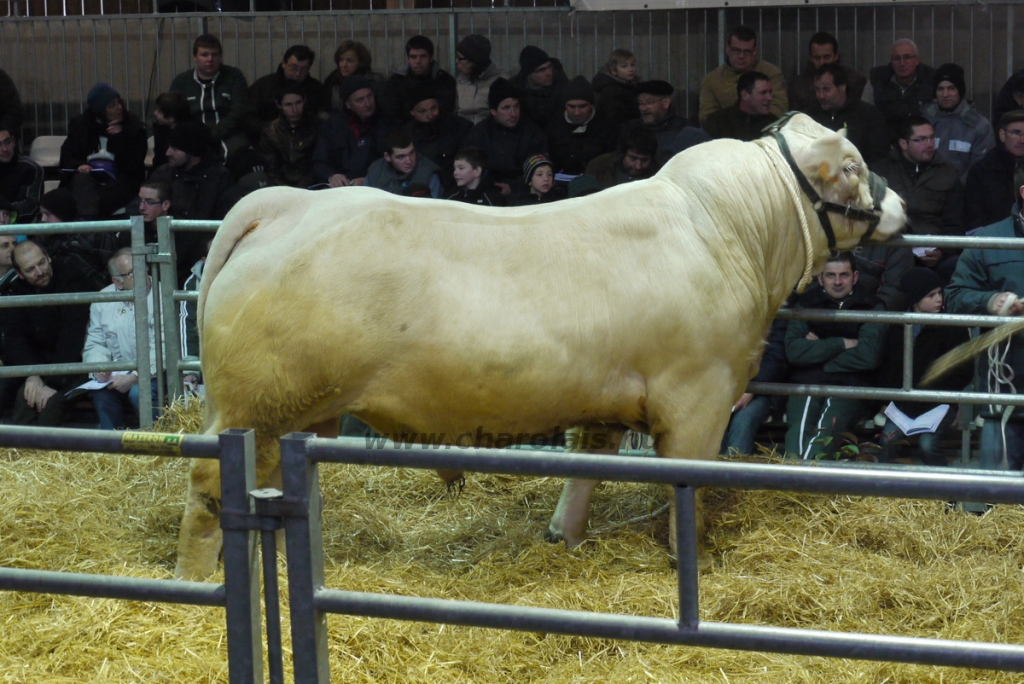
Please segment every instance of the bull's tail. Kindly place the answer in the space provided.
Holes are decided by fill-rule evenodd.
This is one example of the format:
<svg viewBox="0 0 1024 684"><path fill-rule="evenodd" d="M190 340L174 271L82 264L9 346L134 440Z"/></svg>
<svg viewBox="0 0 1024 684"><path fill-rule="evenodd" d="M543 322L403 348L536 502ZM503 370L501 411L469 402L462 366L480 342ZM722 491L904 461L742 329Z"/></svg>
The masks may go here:
<svg viewBox="0 0 1024 684"><path fill-rule="evenodd" d="M987 333L959 346L948 352L932 363L921 382L921 386L928 386L956 367L970 360L975 356L982 353L1024 329L1024 318L1000 325Z"/></svg>

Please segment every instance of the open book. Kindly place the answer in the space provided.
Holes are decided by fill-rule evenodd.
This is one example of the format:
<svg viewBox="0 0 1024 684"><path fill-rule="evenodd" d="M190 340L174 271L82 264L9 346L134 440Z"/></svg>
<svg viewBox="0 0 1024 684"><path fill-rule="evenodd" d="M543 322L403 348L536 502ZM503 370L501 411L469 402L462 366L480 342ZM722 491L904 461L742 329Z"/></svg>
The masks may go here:
<svg viewBox="0 0 1024 684"><path fill-rule="evenodd" d="M905 435L910 436L916 434L928 432L935 433L950 407L948 404L942 404L912 420L891 401L883 413L894 422Z"/></svg>

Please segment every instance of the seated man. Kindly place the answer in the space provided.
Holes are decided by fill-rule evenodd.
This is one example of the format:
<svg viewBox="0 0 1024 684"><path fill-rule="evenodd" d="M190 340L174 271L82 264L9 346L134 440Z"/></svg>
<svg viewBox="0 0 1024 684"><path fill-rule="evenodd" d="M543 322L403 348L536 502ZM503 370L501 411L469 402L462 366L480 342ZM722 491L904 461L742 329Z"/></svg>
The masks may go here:
<svg viewBox="0 0 1024 684"><path fill-rule="evenodd" d="M134 301L98 302L91 304L88 328L82 355L83 362L89 363L119 361L137 362L138 358ZM102 389L89 391L99 418L99 428L103 430L121 429L127 426L125 409L130 408L138 419L140 412L138 371L122 373L105 371L91 374L96 382L110 382ZM134 287L134 276L132 250L127 247L118 250L108 262L112 283L103 288L100 292L131 291ZM153 325L154 313L151 279L146 275L149 318L149 373L151 378L153 417L156 418L157 395L155 338Z"/></svg>
<svg viewBox="0 0 1024 684"><path fill-rule="evenodd" d="M277 70L256 80L249 89L248 93L254 109L256 140L265 127L279 117L280 112L278 96L285 85L293 84L298 87L305 103L307 115L315 117L319 103L323 100L323 87L320 81L310 75L310 70L315 60L315 52L306 45L293 45L287 49Z"/></svg>
<svg viewBox="0 0 1024 684"><path fill-rule="evenodd" d="M508 79L509 84L519 92L523 118L530 120L542 129L559 115L564 101L563 91L568 79L559 60L552 58L541 48L528 44L521 51L519 57L520 72Z"/></svg>
<svg viewBox="0 0 1024 684"><path fill-rule="evenodd" d="M904 38L894 42L891 49L891 58L889 63L875 67L870 70L869 77L873 95L873 103L881 112L886 119L891 137L895 137L906 118L911 115L920 115L925 105L933 99L934 70L929 66L920 62L916 45L912 40Z"/></svg>
<svg viewBox="0 0 1024 684"><path fill-rule="evenodd" d="M942 355L969 340L968 329L963 327L928 325L914 325L912 387L919 390L919 383L929 366ZM909 305L908 312L933 314L943 312L943 290L938 276L930 268L916 267L904 274L900 282L900 287ZM879 370L879 387L901 387L903 383L904 325L894 325L889 327L886 339L885 359ZM949 455L942 450L940 438L952 425L956 410L951 408L936 431L921 433L918 439L919 452L925 465L947 465ZM925 389L936 391L962 391L971 381L973 374L973 364L964 364ZM939 405L935 402L895 401L896 407L912 420ZM879 443L883 447L903 439L904 435L890 417L883 428ZM897 454L890 451L889 460Z"/></svg>
<svg viewBox="0 0 1024 684"><path fill-rule="evenodd" d="M26 306L9 309L3 363L10 366L73 363L81 362L90 306L84 303L52 306ZM17 245L12 252L12 263L20 278L12 287L11 295L62 294L94 291L92 281L72 262L53 262L41 246L29 239ZM13 422L19 425L58 427L63 420L66 392L84 382L86 376L79 374L33 375L27 378L16 395Z"/></svg>
<svg viewBox="0 0 1024 684"><path fill-rule="evenodd" d="M437 166L428 159L419 157L411 136L406 130L400 128L390 131L385 137L385 149L384 156L371 164L366 177L366 186L381 189L394 194L408 195L411 187L417 185L426 185L430 190L430 196L436 199L441 196L442 186Z"/></svg>
<svg viewBox="0 0 1024 684"><path fill-rule="evenodd" d="M406 105L410 119L404 126L405 130L410 133L419 156L427 158L438 166L443 184L448 191L454 188L453 168L455 155L462 147L463 140L473 125L469 120L450 112L445 112L441 108L438 94L432 86L409 87Z"/></svg>
<svg viewBox="0 0 1024 684"><path fill-rule="evenodd" d="M873 373L883 360L885 324L792 320L788 323L785 340L786 357L792 367L791 382L803 384L873 386ZM869 413L869 403L860 399L792 395L787 402L787 428L785 449L787 456L806 459L836 452L838 435ZM831 254L818 281L822 288L809 288L799 298L797 308L836 310L871 310L877 308L877 299L856 289L857 271L852 253L845 251Z"/></svg>
<svg viewBox="0 0 1024 684"><path fill-rule="evenodd" d="M967 231L993 224L1011 216L1011 209L1018 200L1014 187L1015 168L1024 160L1024 110L1013 110L1003 115L998 122L998 141L995 147L969 169L965 186L964 197L964 226Z"/></svg>
<svg viewBox="0 0 1024 684"><path fill-rule="evenodd" d="M224 163L231 165L234 159L249 149L249 141L242 129L242 124L252 109L246 78L240 69L222 64L222 47L216 36L204 34L194 40L192 52L195 64L194 68L178 74L172 81L169 91L184 93L189 98L192 120L206 124L210 132L213 143L222 150Z"/></svg>
<svg viewBox="0 0 1024 684"><path fill-rule="evenodd" d="M849 76L844 67L834 63L822 65L814 74L813 81L815 103L805 111L818 123L834 131L845 128L847 137L857 148L869 166L888 155L890 144L885 118L874 106L859 99L849 97Z"/></svg>
<svg viewBox="0 0 1024 684"><path fill-rule="evenodd" d="M941 66L936 70L934 90L935 101L925 107L923 113L935 130L937 151L939 155L958 169L961 183L966 182L969 169L995 147L995 138L991 123L970 105L966 97L966 84L963 67L950 63Z"/></svg>
<svg viewBox="0 0 1024 684"><path fill-rule="evenodd" d="M814 82L817 71L825 64L834 64L843 66L847 76L846 95L851 103L861 100L867 83L865 76L848 65L842 63L837 39L830 32L820 32L813 35L808 42L808 60L801 74L792 79L788 93L790 110L808 112L817 101Z"/></svg>
<svg viewBox="0 0 1024 684"><path fill-rule="evenodd" d="M171 213L175 218L189 220L221 220L242 196L231 175L220 161L219 156L210 144L211 140L207 127L194 121L177 124L171 132L167 154L169 162L152 173L150 180L167 182L171 188ZM213 235L204 233L177 231L175 235L179 283L183 281L191 264L197 260L202 242Z"/></svg>
<svg viewBox="0 0 1024 684"><path fill-rule="evenodd" d="M669 82L658 80L641 82L637 87L637 100L640 113L640 119L647 128L656 135L658 152L656 158L658 165L662 165L678 152L711 139L705 131L690 125L687 120L676 112L672 99L674 88Z"/></svg>
<svg viewBox="0 0 1024 684"><path fill-rule="evenodd" d="M38 163L28 157L20 155L14 129L0 125L0 195L11 203L18 223L31 223L35 221L44 185L44 173Z"/></svg>
<svg viewBox="0 0 1024 684"><path fill-rule="evenodd" d="M321 126L313 160L313 181L318 184L323 183L333 187L361 186L371 163L382 156L385 134L397 126L377 110L373 81L367 78L354 76L345 79L338 87L338 93L342 103L341 111L332 112Z"/></svg>
<svg viewBox="0 0 1024 684"><path fill-rule="evenodd" d="M489 162L488 169L495 184L500 188L503 195L507 197L511 194L512 188L520 182L523 163L534 154L547 154L548 144L543 132L534 122L521 115L519 91L503 78L499 78L491 86L488 96L490 116L473 127L462 142L466 147L477 147L483 150Z"/></svg>
<svg viewBox="0 0 1024 684"><path fill-rule="evenodd" d="M906 119L898 134L898 148L872 168L887 180L890 188L906 202L908 232L917 235L936 235L963 236L963 191L956 168L935 155L935 131L925 118L916 115ZM942 282L948 282L955 267L956 251L934 248L915 252L918 264L936 270Z"/></svg>
<svg viewBox="0 0 1024 684"><path fill-rule="evenodd" d="M457 106L457 90L455 77L440 67L434 57L435 50L433 41L424 35L414 35L405 43L406 63L392 74L387 84L388 102L384 109L393 117L403 121L408 120L412 91L427 88L433 92L441 113L447 116L454 116Z"/></svg>
<svg viewBox="0 0 1024 684"><path fill-rule="evenodd" d="M728 108L737 102L736 84L741 75L751 71L758 71L770 79L772 87L772 103L769 110L777 117L782 116L789 108L785 81L778 67L762 60L758 57L757 35L754 30L746 26L737 26L728 33L724 62L705 76L701 84L699 100L699 120L702 127L711 113Z"/></svg>
<svg viewBox="0 0 1024 684"><path fill-rule="evenodd" d="M564 92L564 112L549 122L545 130L551 152L551 157L555 171L572 175L582 174L591 160L599 155L614 151L619 137L619 126L605 113L595 108L596 97L593 89L584 77L578 75L566 85Z"/></svg>
<svg viewBox="0 0 1024 684"><path fill-rule="evenodd" d="M624 125L616 152L601 155L590 161L584 175L594 178L603 190L622 183L645 179L653 176L659 167L655 160L658 147L658 142L654 133L639 120Z"/></svg>
<svg viewBox="0 0 1024 684"><path fill-rule="evenodd" d="M954 314L1013 316L1024 315L1024 300L1019 298L1024 292L1024 254L1016 250L966 249L961 255L952 279L946 290L948 312ZM986 469L1021 470L1024 465L1024 411L1019 407L986 405L981 407L984 420L981 432L980 467ZM983 377L987 377L987 386L978 387L978 391L1016 394L1024 390L1024 335L1018 334L998 346L997 362L983 362ZM976 236L1009 239L1024 239L1024 219L1021 215L1021 207L1024 200L1024 168L1018 166L1013 183L1016 188L1017 203L1013 207L1012 216L984 228Z"/></svg>
<svg viewBox="0 0 1024 684"><path fill-rule="evenodd" d="M275 101L280 116L263 126L260 143L260 150L267 163L266 172L272 184L280 186L287 186L305 189L312 185L312 165L319 127L315 117L306 108L308 101L298 83L287 82L279 89Z"/></svg>
<svg viewBox="0 0 1024 684"><path fill-rule="evenodd" d="M735 104L710 114L704 122L705 129L712 139L732 138L744 141L751 141L761 137L762 130L767 126L779 118L770 111L772 100L772 83L766 75L756 71L749 71L740 76L736 85L738 100Z"/></svg>

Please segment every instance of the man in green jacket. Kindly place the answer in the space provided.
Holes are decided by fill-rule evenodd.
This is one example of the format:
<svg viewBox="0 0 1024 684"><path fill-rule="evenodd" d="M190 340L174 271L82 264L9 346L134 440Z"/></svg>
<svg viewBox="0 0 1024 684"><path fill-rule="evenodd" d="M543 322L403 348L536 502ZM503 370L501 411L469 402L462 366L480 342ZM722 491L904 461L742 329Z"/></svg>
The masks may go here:
<svg viewBox="0 0 1024 684"><path fill-rule="evenodd" d="M785 342L786 357L792 368L790 382L802 384L870 386L874 384L874 372L881 363L884 347L886 326L882 324L848 322L792 320L787 327ZM869 413L870 404L866 400L831 397L794 396L787 401L786 454L792 458L814 458L832 454L838 446L838 435ZM871 310L883 308L873 294L856 288L858 275L853 254L848 251L831 254L818 280L821 288L811 288L800 297L797 308L836 310Z"/></svg>
<svg viewBox="0 0 1024 684"><path fill-rule="evenodd" d="M1024 303L1019 299L1024 293L1024 251L1003 249L966 249L962 253L947 290L947 312L957 314L1012 316L1024 315ZM985 469L1021 470L1024 465L1024 408L984 404L980 409L984 422L981 433L980 466ZM1024 390L1024 335L1018 334L1000 345L993 356L997 361L985 362L987 383L978 390L983 391L1015 394ZM979 230L974 236L1007 239L1024 239L1024 220L1021 215L1024 180L1024 168L1018 166L1014 176L1017 200L1009 217Z"/></svg>

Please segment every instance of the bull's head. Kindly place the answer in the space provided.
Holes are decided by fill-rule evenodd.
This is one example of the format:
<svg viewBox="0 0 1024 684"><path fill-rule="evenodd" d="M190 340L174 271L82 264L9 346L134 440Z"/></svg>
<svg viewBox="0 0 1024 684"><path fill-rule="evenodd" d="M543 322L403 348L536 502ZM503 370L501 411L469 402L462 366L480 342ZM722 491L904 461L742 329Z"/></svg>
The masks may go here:
<svg viewBox="0 0 1024 684"><path fill-rule="evenodd" d="M818 124L806 115L790 113L767 130L775 137L801 188L812 204L833 249L849 249L865 239L886 240L900 231L906 220L904 204L897 194L888 188L885 179L869 171L859 151L845 136L845 131L834 132Z"/></svg>

